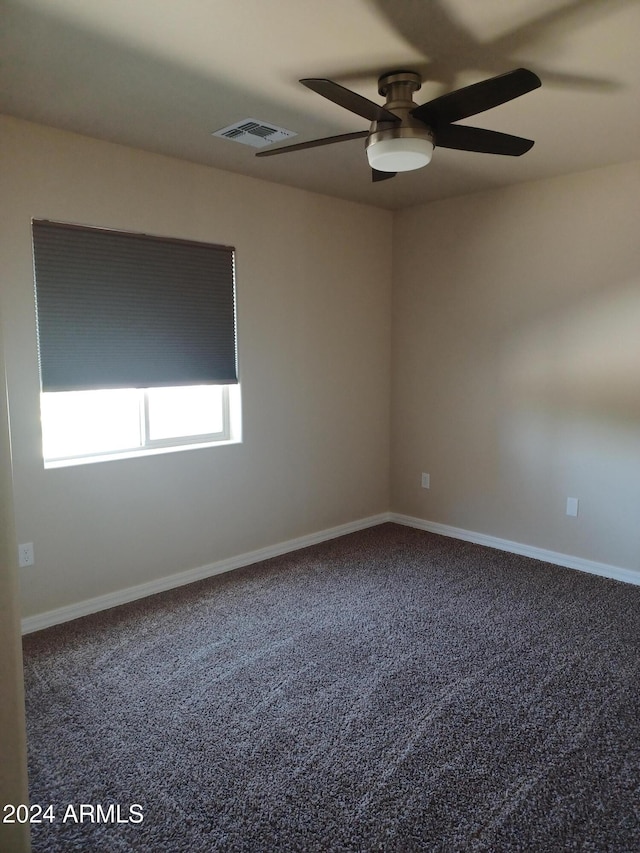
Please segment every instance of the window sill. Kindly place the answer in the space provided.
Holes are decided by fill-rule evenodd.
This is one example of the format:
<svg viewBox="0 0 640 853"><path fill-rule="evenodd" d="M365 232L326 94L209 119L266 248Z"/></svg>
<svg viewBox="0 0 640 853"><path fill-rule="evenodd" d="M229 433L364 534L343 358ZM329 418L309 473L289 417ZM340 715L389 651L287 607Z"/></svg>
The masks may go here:
<svg viewBox="0 0 640 853"><path fill-rule="evenodd" d="M182 445L176 445L157 447L150 447L114 453L86 456L55 460L44 460L44 470L70 467L128 459L134 459L138 458L200 449L224 447L225 446L241 444L242 440L238 438L232 438L227 440L197 443L186 443Z"/></svg>

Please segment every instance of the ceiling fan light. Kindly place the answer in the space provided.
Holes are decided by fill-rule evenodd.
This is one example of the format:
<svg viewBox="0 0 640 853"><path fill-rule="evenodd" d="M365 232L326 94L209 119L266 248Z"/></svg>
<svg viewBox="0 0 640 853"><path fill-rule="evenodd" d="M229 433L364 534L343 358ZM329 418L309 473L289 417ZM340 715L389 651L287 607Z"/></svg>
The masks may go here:
<svg viewBox="0 0 640 853"><path fill-rule="evenodd" d="M396 137L372 141L367 148L367 154L369 165L378 171L395 172L410 171L424 167L430 162L434 147L430 139L415 137Z"/></svg>

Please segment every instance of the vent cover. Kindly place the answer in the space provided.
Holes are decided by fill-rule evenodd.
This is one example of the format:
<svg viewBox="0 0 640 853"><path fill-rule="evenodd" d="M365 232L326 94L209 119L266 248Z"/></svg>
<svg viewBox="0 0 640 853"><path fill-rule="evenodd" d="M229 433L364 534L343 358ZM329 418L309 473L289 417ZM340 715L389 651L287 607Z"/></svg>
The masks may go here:
<svg viewBox="0 0 640 853"><path fill-rule="evenodd" d="M297 133L256 119L248 118L212 133L216 137L221 137L254 147L264 147L270 144L280 142L297 135Z"/></svg>

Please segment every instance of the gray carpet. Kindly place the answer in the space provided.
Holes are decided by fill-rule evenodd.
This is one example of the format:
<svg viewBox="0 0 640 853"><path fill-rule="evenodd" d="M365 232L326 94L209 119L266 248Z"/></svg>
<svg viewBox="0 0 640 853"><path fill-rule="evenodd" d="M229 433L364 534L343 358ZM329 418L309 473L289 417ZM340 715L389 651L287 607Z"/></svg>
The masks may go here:
<svg viewBox="0 0 640 853"><path fill-rule="evenodd" d="M32 803L54 804L55 821L33 826L33 850L95 853L241 851L640 851L640 588L391 524L387 524L26 637L24 642ZM68 804L119 804L121 821L131 816L130 804L142 805L143 823L84 823L62 820Z"/></svg>

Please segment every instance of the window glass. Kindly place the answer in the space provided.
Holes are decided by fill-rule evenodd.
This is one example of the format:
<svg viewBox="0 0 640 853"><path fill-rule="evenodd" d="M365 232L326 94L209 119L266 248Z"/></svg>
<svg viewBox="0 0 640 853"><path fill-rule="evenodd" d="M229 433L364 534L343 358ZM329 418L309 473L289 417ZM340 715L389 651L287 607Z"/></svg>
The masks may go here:
<svg viewBox="0 0 640 853"><path fill-rule="evenodd" d="M142 443L140 408L140 396L137 389L118 389L113 390L62 392L43 393L41 403L43 434L43 448L45 460L121 451L140 447Z"/></svg>
<svg viewBox="0 0 640 853"><path fill-rule="evenodd" d="M41 412L44 460L51 463L76 459L90 461L94 458L118 454L151 451L196 444L221 442L231 440L229 389L225 386L186 386L166 388L139 389L97 390L66 392L46 392L41 394Z"/></svg>
<svg viewBox="0 0 640 853"><path fill-rule="evenodd" d="M223 386L187 386L168 388L153 388L147 390L149 435L151 441L190 436L222 433L224 429L223 409L222 402Z"/></svg>

